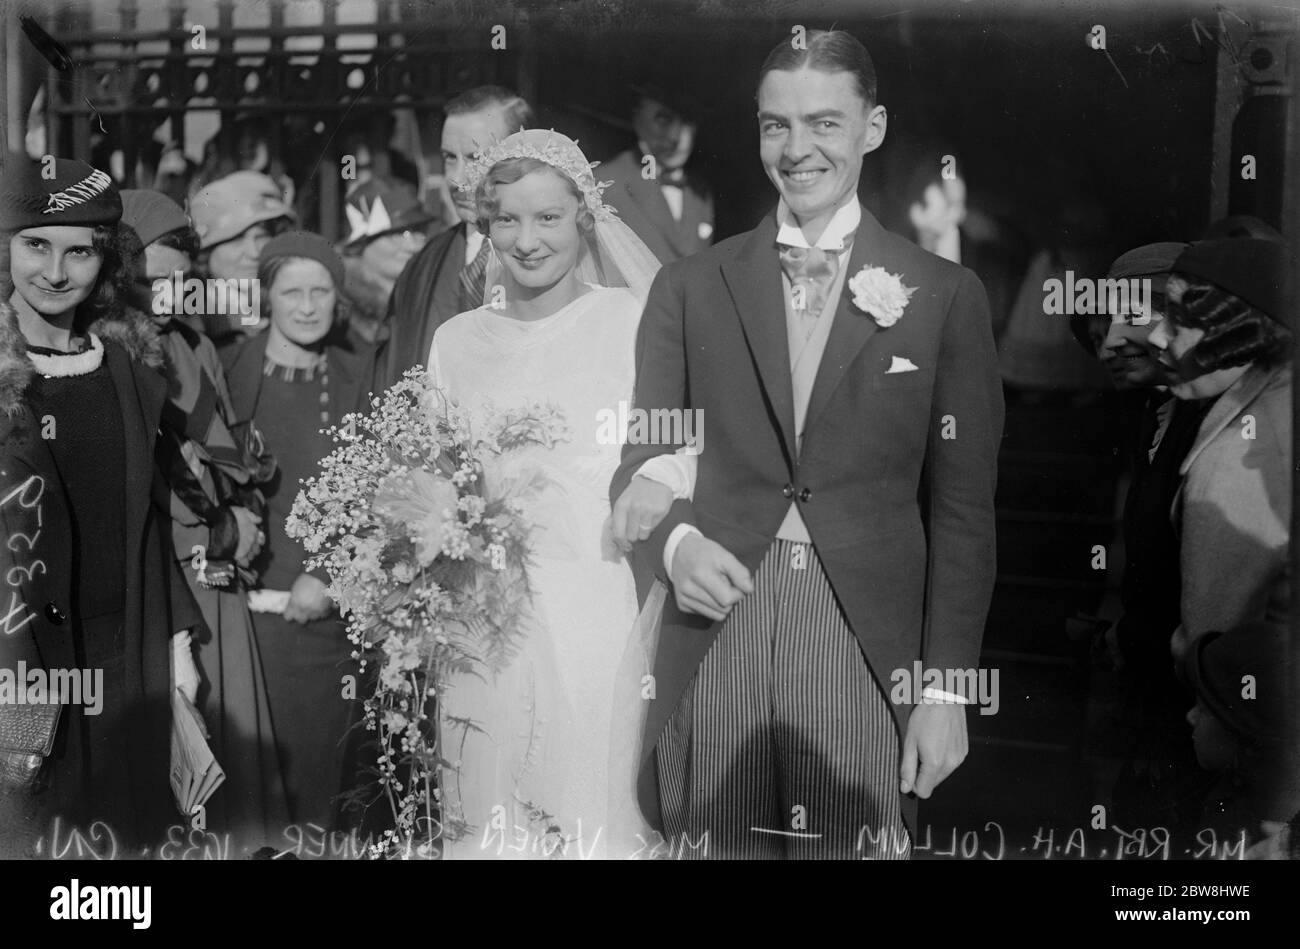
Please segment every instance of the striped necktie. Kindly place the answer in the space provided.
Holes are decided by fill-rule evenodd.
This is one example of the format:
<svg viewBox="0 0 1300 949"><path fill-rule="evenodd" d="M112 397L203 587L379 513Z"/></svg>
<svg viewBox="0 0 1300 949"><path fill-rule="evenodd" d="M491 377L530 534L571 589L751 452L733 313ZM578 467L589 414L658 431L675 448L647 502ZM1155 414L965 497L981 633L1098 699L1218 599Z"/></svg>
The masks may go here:
<svg viewBox="0 0 1300 949"><path fill-rule="evenodd" d="M485 235L478 252L474 259L462 268L460 275L459 305L462 312L475 309L482 305L484 298L484 286L486 270L491 249L489 240Z"/></svg>

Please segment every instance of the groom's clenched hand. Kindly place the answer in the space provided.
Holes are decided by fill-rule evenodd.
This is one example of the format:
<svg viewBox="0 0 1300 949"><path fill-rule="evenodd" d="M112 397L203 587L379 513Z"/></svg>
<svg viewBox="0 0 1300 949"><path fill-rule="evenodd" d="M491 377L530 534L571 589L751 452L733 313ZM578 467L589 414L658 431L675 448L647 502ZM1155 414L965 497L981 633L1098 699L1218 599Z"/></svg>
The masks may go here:
<svg viewBox="0 0 1300 949"><path fill-rule="evenodd" d="M695 613L716 621L723 620L735 604L754 590L753 581L748 569L733 555L719 544L693 531L681 540L672 557L671 578L678 607L684 611Z"/></svg>
<svg viewBox="0 0 1300 949"><path fill-rule="evenodd" d="M905 794L915 791L918 797L925 798L962 763L968 752L968 741L965 706L960 704L922 704L917 706L910 717L904 741L901 771L901 792Z"/></svg>

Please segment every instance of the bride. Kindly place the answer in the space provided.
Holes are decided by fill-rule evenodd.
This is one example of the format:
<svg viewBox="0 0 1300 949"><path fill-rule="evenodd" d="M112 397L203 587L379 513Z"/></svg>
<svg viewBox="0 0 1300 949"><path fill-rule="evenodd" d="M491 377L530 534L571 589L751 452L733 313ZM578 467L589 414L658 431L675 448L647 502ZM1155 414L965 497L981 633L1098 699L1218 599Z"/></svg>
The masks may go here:
<svg viewBox="0 0 1300 949"><path fill-rule="evenodd" d="M482 154L470 167L461 187L476 190L481 227L495 249L489 263L483 307L456 316L437 329L429 356L429 373L447 396L474 415L537 403L555 405L565 413L571 439L523 453L510 470L485 471L487 481L542 473L545 487L525 511L533 526L529 575L532 611L523 646L512 660L482 676L458 674L444 688L441 713L443 742L442 818L449 831L444 855L455 859L632 856L647 837L633 794L633 751L640 739L641 677L650 672L648 647L637 632L637 602L632 574L609 540L607 488L622 446L609 438L598 422L633 397L635 329L658 261L603 202L590 165L573 140L552 131L534 129L515 133ZM693 459L680 458L690 484Z"/></svg>

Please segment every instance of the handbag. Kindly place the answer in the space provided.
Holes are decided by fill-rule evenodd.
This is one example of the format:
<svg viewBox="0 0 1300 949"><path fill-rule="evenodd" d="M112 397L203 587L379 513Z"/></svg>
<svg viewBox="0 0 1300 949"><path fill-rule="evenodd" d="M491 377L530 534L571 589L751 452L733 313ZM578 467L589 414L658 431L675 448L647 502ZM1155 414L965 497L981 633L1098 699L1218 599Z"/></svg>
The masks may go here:
<svg viewBox="0 0 1300 949"><path fill-rule="evenodd" d="M35 784L45 759L51 754L63 706L57 702L15 705L0 705L0 792L30 789Z"/></svg>

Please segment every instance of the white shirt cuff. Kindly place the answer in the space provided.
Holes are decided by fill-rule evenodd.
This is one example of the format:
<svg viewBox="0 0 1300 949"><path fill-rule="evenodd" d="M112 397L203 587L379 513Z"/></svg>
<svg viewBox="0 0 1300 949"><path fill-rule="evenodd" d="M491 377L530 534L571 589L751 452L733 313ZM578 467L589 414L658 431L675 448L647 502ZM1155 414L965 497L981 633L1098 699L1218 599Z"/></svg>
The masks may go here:
<svg viewBox="0 0 1300 949"><path fill-rule="evenodd" d="M928 704L954 704L967 705L972 704L971 700L960 695L931 687L925 687L922 691L922 699Z"/></svg>
<svg viewBox="0 0 1300 949"><path fill-rule="evenodd" d="M174 634L171 639L172 645L172 676L174 689L191 686L197 689L200 683L200 678L193 657L191 631L187 629Z"/></svg>
<svg viewBox="0 0 1300 949"><path fill-rule="evenodd" d="M697 462L696 456L679 453L659 455L647 460L636 470L636 475L666 486L672 491L674 500L692 500Z"/></svg>
<svg viewBox="0 0 1300 949"><path fill-rule="evenodd" d="M691 534L701 534L698 528L690 524L682 523L673 528L664 546L664 563L666 576L671 580L671 568L674 555L681 541Z"/></svg>

